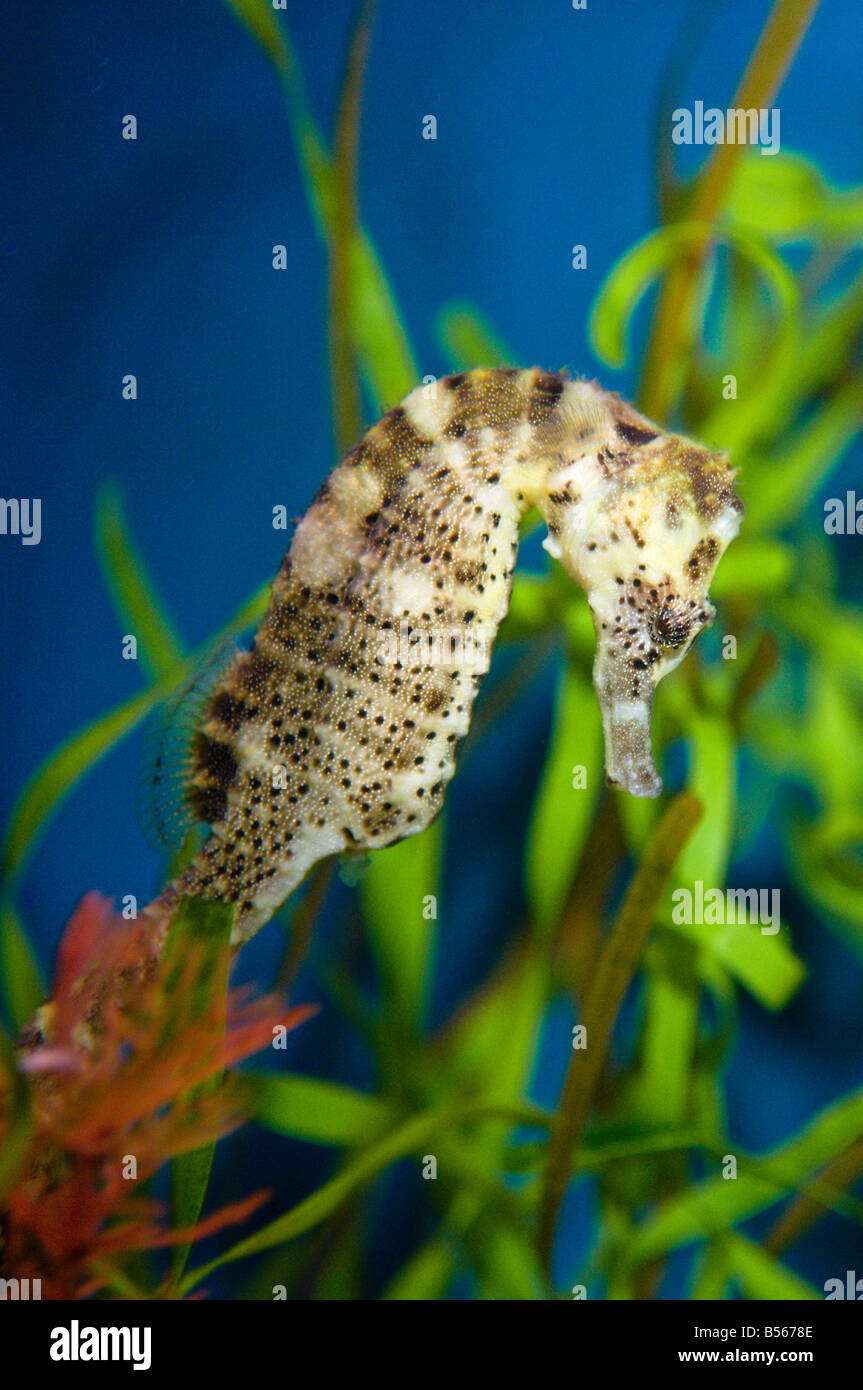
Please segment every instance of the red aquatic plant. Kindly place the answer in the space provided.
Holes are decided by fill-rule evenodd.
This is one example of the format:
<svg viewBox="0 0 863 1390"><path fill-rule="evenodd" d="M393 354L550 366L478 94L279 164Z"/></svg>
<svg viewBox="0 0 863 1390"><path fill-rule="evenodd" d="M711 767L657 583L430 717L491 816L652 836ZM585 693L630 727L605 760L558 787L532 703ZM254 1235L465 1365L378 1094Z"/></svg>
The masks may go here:
<svg viewBox="0 0 863 1390"><path fill-rule="evenodd" d="M274 996L255 999L227 987L230 948L226 932L206 924L207 905L197 908L197 928L167 937L168 921L145 915L132 923L114 915L110 901L90 892L72 916L60 945L52 1000L39 1021L45 1035L30 1040L17 1059L0 1070L0 1144L7 1152L5 1193L0 1201L5 1277L40 1279L43 1298L77 1298L110 1284L118 1253L190 1242L249 1216L269 1195L256 1193L183 1230L166 1228L158 1204L142 1191L142 1184L170 1158L208 1144L243 1122L243 1108L228 1068L273 1041L274 1035L299 1024L312 1010L306 1006L286 1010Z"/></svg>

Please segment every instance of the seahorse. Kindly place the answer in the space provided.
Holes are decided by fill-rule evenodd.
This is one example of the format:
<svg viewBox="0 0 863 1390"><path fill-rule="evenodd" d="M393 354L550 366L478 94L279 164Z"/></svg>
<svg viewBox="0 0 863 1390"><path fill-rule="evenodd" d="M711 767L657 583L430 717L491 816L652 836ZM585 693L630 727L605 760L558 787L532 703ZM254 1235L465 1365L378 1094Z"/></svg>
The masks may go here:
<svg viewBox="0 0 863 1390"><path fill-rule="evenodd" d="M212 690L193 740L187 795L194 815L209 826L209 837L189 866L152 906L162 912L184 894L234 903L234 944L251 937L323 857L384 847L424 829L439 813L499 624L507 611L523 514L536 506L548 529L544 546L586 593L596 630L594 681L604 727L607 781L637 796L657 796L662 788L650 751L653 692L715 615L706 595L719 558L738 530L743 510L727 457L663 429L599 384L533 368L473 370L420 386L372 427L323 484L296 529L251 648L233 661ZM455 654L426 638L455 633Z"/></svg>

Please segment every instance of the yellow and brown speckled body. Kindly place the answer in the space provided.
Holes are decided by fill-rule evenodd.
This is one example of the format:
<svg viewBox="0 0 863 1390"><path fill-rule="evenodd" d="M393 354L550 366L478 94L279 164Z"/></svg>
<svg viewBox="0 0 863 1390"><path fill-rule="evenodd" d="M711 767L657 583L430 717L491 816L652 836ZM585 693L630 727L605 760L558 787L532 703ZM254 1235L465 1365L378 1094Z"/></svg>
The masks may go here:
<svg viewBox="0 0 863 1390"><path fill-rule="evenodd" d="M507 609L522 512L537 504L549 527L547 546L588 591L598 634L596 682L606 726L610 778L643 795L659 790L650 759L648 697L664 666L674 665L711 613L704 597L715 565L738 523L740 507L725 460L658 429L624 402L595 385L532 369L479 371L452 376L416 390L375 425L326 481L300 523L250 652L239 657L215 689L196 738L191 800L212 836L164 901L184 892L237 903L236 940L244 939L268 918L315 862L335 852L382 847L423 828L439 811L497 628Z"/></svg>

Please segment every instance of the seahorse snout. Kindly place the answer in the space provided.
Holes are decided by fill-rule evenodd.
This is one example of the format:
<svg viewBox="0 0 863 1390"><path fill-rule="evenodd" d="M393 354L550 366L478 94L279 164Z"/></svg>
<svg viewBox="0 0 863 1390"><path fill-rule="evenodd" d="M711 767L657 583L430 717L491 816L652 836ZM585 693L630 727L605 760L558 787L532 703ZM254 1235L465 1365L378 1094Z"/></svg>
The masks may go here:
<svg viewBox="0 0 863 1390"><path fill-rule="evenodd" d="M599 643L594 668L594 682L600 706L605 740L606 778L609 785L624 789L634 796L655 797L661 793L662 784L653 760L651 734L654 682L650 673L644 670L636 671L629 660L621 655L609 653Z"/></svg>

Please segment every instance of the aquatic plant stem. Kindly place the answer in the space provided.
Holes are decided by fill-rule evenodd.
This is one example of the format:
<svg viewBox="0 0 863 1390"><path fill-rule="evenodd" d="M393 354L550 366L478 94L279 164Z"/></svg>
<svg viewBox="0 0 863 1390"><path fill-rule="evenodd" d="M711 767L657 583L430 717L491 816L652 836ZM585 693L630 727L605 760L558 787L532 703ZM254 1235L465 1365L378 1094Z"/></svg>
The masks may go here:
<svg viewBox="0 0 863 1390"><path fill-rule="evenodd" d="M803 1191L791 1202L773 1226L764 1243L764 1250L775 1256L780 1255L791 1245L797 1242L809 1229L830 1212L830 1208L809 1192ZM863 1171L863 1139L858 1139L837 1155L820 1173L818 1182L840 1191L849 1187L858 1179Z"/></svg>
<svg viewBox="0 0 863 1390"><path fill-rule="evenodd" d="M763 685L769 681L777 670L780 660L779 651L773 638L766 633L762 633L750 660L741 673L736 685L729 710L729 717L735 729L739 732L748 707Z"/></svg>
<svg viewBox="0 0 863 1390"><path fill-rule="evenodd" d="M675 861L700 820L703 811L699 799L683 791L669 805L647 847L598 962L587 996L583 1017L587 1038L587 1048L573 1051L549 1148L540 1204L538 1247L545 1269L550 1272L554 1228L572 1168L573 1157L582 1138L606 1058L613 1024L625 993L638 964L657 907Z"/></svg>
<svg viewBox="0 0 863 1390"><path fill-rule="evenodd" d="M381 411L399 400L415 386L420 377L398 311L373 244L361 226L357 225L351 252L353 259L353 276L357 290L353 300L362 302L362 312L350 315L351 342L370 393ZM285 99L310 213L318 233L328 248L335 231L336 174L331 156L312 114L301 71L288 32L269 7L254 0L225 0L226 4L253 34L274 64Z"/></svg>
<svg viewBox="0 0 863 1390"><path fill-rule="evenodd" d="M333 150L333 206L332 225L327 234L329 261L328 307L329 349L335 439L338 458L343 457L363 432L360 381L351 332L354 293L354 245L358 234L357 169L361 96L376 0L365 0L359 7L349 49L340 98Z"/></svg>
<svg viewBox="0 0 863 1390"><path fill-rule="evenodd" d="M679 384L674 381L673 367L680 357L698 278L709 243L707 234L684 247L664 281L654 315L640 380L639 403L647 415L658 420L668 420L676 402ZM818 0L776 0L731 105L745 109L767 107L781 84L818 4ZM695 182L681 216L688 221L712 224L719 214L723 198L743 147L735 143L718 144Z"/></svg>
<svg viewBox="0 0 863 1390"><path fill-rule="evenodd" d="M602 906L608 893L615 869L626 853L618 811L612 794L606 793L601 802L565 903L557 932L554 948L556 974L579 1002L585 1000L598 959L601 941Z"/></svg>

